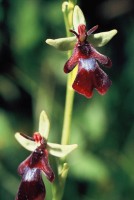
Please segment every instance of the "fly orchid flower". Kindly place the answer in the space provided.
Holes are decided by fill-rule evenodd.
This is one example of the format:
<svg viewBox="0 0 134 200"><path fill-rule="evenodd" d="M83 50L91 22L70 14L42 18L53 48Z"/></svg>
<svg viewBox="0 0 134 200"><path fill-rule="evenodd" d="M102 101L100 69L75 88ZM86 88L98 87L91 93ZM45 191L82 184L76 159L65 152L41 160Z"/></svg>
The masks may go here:
<svg viewBox="0 0 134 200"><path fill-rule="evenodd" d="M54 173L51 168L48 161L48 152L46 148L46 142L43 137L42 139L39 133L35 133L33 137L33 138L28 137L30 138L31 142L34 137L39 137L41 138L40 142L40 146L35 149L31 155L20 164L18 168L18 173L22 176L22 180L19 189L16 199L17 200L23 200L27 199L32 200L44 200L46 192L44 183L43 182L41 175L41 170L46 175L47 179L51 182L53 182L54 178ZM27 138L27 136L23 134L21 135L26 138ZM34 141L38 142L40 141L36 140Z"/></svg>
<svg viewBox="0 0 134 200"><path fill-rule="evenodd" d="M103 32L95 34L93 34L96 30L98 27L98 25L93 27L88 31L86 31L86 25L84 16L81 10L78 6L75 6L73 16L73 22L74 30L70 30L75 36L76 37L71 37L56 39L55 40L49 39L46 40L46 43L60 50L70 50L74 49L72 55L69 59L65 64L64 67L64 71L65 73L69 73L74 69L77 64L78 66L78 71L72 86L75 91L87 97L87 98L91 98L93 94L93 90L94 88L102 95L106 93L112 82L111 81L108 77L106 73L100 68L100 64L108 68L112 67L112 63L110 59L106 56L99 53L94 47L99 47L103 46L108 43L117 32L117 30L112 30L107 32Z"/></svg>
<svg viewBox="0 0 134 200"><path fill-rule="evenodd" d="M67 73L71 72L78 63L78 70L77 75L72 86L74 90L88 98L91 98L93 94L93 90L94 88L102 95L106 93L111 84L110 80L106 74L99 66L99 64L101 64L107 67L111 67L113 65L112 64L111 60L107 57L101 54L97 51L95 49L87 40L87 36L88 36L95 31L98 27L99 26L96 26L91 29L87 32L86 31L86 27L83 23L78 26L78 33L73 30L69 30L76 35L78 41L77 42L74 48L73 54L70 58L66 63L64 67L64 72Z"/></svg>
<svg viewBox="0 0 134 200"><path fill-rule="evenodd" d="M45 112L43 111L42 111L40 116L39 127L39 132L35 132L32 137L30 137L22 133L16 133L15 136L19 143L28 150L32 151L32 152L29 157L24 160L19 166L18 169L18 173L22 176L22 180L16 197L16 200L44 200L45 198L46 193L45 186L42 179L41 173L42 171L50 182L53 182L55 176L53 171L50 166L48 159L49 154L59 157L64 157L72 151L77 147L77 144L69 145L63 145L51 143L47 142L49 131L50 124L47 116Z"/></svg>

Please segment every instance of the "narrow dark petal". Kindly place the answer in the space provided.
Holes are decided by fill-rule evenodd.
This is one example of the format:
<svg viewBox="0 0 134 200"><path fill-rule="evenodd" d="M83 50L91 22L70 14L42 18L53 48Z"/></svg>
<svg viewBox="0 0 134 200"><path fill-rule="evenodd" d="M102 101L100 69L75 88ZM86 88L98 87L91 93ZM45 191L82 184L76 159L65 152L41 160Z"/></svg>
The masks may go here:
<svg viewBox="0 0 134 200"><path fill-rule="evenodd" d="M108 77L105 73L104 71L99 68L98 64L95 59L80 59L79 61L78 68L78 72L75 80L72 87L79 93L87 97L87 98L91 98L93 94L93 90L94 88L97 89L98 92L103 95L103 93L104 95L110 86L111 84L111 82Z"/></svg>
<svg viewBox="0 0 134 200"><path fill-rule="evenodd" d="M106 67L110 68L112 66L112 62L111 62L110 58L104 55L99 53L95 48L91 46L90 58L95 58L98 62Z"/></svg>
<svg viewBox="0 0 134 200"><path fill-rule="evenodd" d="M74 48L74 51L72 55L69 60L65 63L64 68L64 72L67 73L71 72L77 64L78 62L79 55L77 49L78 48Z"/></svg>
<svg viewBox="0 0 134 200"><path fill-rule="evenodd" d="M87 31L87 34L88 36L94 32L98 29L98 25L95 26L91 28L91 29Z"/></svg>
<svg viewBox="0 0 134 200"><path fill-rule="evenodd" d="M19 134L29 140L34 141L35 141L34 138L27 135L23 133L21 133Z"/></svg>
<svg viewBox="0 0 134 200"><path fill-rule="evenodd" d="M19 189L18 194L17 192L16 200L44 200L45 198L46 191L45 188L43 181L41 177L40 170L34 168L32 169L28 167L26 167L23 174L21 183Z"/></svg>
<svg viewBox="0 0 134 200"><path fill-rule="evenodd" d="M78 39L79 36L77 32L71 29L68 31L72 32Z"/></svg>

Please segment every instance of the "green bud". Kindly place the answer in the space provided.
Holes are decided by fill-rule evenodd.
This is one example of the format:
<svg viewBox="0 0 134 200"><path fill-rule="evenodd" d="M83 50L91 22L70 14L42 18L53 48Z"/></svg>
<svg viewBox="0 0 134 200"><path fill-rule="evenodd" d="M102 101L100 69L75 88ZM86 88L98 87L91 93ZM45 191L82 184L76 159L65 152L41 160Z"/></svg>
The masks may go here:
<svg viewBox="0 0 134 200"><path fill-rule="evenodd" d="M68 164L66 162L65 164L64 162L63 167L60 173L60 177L64 180L66 179L69 168Z"/></svg>
<svg viewBox="0 0 134 200"><path fill-rule="evenodd" d="M66 1L62 3L62 12L67 12L68 4L68 2Z"/></svg>

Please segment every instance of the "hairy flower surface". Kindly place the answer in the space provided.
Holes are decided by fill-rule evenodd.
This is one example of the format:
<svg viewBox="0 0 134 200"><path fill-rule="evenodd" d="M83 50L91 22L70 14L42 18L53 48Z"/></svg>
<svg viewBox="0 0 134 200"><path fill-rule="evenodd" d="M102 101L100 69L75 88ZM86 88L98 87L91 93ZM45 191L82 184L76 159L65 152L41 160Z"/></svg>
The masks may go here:
<svg viewBox="0 0 134 200"><path fill-rule="evenodd" d="M109 79L107 75L99 66L100 64L103 65L108 68L112 66L112 63L110 59L106 56L99 53L87 40L87 36L88 36L95 31L98 27L99 26L96 26L91 29L87 32L86 29L86 25L82 24L78 26L78 33L72 30L70 30L71 32L75 34L77 38L77 42L74 48L73 54L70 58L65 64L64 68L64 72L67 73L71 72L78 63L78 70L77 75L72 86L75 91L87 97L87 98L91 98L93 94L93 90L94 88L102 95L106 93L111 84L111 80Z"/></svg>

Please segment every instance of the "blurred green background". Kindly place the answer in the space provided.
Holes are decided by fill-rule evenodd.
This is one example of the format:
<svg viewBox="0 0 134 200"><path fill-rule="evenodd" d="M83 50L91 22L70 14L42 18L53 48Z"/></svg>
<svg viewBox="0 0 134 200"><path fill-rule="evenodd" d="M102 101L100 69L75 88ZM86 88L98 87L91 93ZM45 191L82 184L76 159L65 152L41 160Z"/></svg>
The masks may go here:
<svg viewBox="0 0 134 200"><path fill-rule="evenodd" d="M75 95L74 107L71 130L71 139L70 143L78 143L79 148L68 157L70 168L69 174L66 185L63 200L73 199L78 200L134 200L134 104L134 73L133 69L134 65L134 17L133 0L93 0L87 1L79 0L78 4L84 12L86 19L88 28L89 28L99 23L99 28L98 32L110 30L116 28L119 32L108 45L98 50L108 56L113 60L113 65L112 69L105 70L109 75L113 83L111 87L105 96L99 96L95 90L93 99L88 99L78 94ZM67 75L63 73L63 67L67 57L66 52L60 52L45 44L46 38L54 38L65 37L65 29L61 7L62 1L54 0L0 0L0 200L14 200L21 179L17 173L17 167L30 153L18 144L14 137L14 133L18 131L32 135L33 132L38 130L38 120L40 112L44 109L47 113L51 122L51 127L49 141L60 142L63 118ZM50 200L49 182L44 178L45 183L48 188L46 200Z"/></svg>

